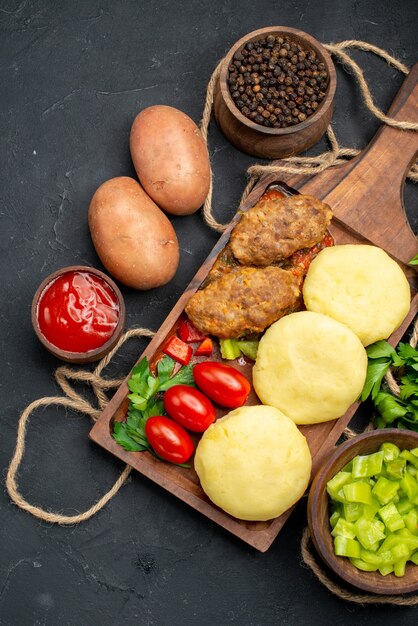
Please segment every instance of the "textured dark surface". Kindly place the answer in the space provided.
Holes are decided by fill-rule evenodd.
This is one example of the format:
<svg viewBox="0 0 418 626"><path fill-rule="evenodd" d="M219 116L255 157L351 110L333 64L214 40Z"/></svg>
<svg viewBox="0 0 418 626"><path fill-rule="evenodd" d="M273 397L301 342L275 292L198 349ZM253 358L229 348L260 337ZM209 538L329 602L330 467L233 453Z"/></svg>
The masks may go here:
<svg viewBox="0 0 418 626"><path fill-rule="evenodd" d="M129 127L139 110L156 102L180 107L198 122L201 115L206 85L214 66L234 41L248 32L271 24L295 26L326 42L357 38L382 46L409 65L415 61L417 6L413 0L322 2L207 2L78 0L63 2L0 0L0 209L1 281L0 340L2 361L0 463L3 475L13 452L18 418L25 405L41 396L59 394L52 373L59 364L37 341L30 325L30 302L39 282L49 273L68 264L88 264L101 267L90 240L87 225L87 204L98 185L111 176L134 174L128 150ZM259 555L136 473L104 510L88 522L69 528L48 525L12 506L4 490L0 493L0 622L1 626L52 625L141 625L160 626L231 624L250 626L329 624L416 624L416 609L355 606L333 597L300 563L299 542L306 520L304 499L267 554ZM113 483L123 466L88 440L89 418L58 409L38 410L29 423L27 450L19 478L22 492L33 503L68 514L88 508ZM181 244L181 266L175 278L164 288L142 293L123 288L127 306L127 326L158 327L218 238L197 215L172 220ZM215 217L226 222L233 215L246 181L245 169L256 160L239 152L211 125L210 140L215 189L214 197ZM341 143L362 148L380 125L362 105L353 79L339 68L334 123ZM402 75L371 55L353 53L364 67L378 105L386 110L402 82ZM132 342L107 370L109 375L123 376L146 343ZM405 199L411 223L418 229L416 190L407 184ZM323 150L325 143L310 152Z"/></svg>

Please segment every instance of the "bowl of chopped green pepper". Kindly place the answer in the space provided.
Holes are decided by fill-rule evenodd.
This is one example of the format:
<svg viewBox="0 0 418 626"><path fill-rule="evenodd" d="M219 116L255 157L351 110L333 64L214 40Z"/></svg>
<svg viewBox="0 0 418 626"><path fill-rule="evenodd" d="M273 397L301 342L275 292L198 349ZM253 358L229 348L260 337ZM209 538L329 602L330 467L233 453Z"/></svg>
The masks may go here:
<svg viewBox="0 0 418 626"><path fill-rule="evenodd" d="M325 462L315 477L311 487L308 503L308 524L314 546L322 559L336 574L350 584L360 589L378 594L397 594L410 593L418 590L418 433L408 430L386 429L372 431L359 435L337 447Z"/></svg>

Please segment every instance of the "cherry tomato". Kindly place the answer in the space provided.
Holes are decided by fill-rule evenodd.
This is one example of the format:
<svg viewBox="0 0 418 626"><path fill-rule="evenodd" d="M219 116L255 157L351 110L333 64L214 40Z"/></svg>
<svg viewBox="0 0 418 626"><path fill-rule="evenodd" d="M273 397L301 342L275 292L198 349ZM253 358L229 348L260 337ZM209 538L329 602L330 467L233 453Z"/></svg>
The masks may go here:
<svg viewBox="0 0 418 626"><path fill-rule="evenodd" d="M190 436L183 427L167 417L163 416L152 416L146 421L145 428L145 434L151 446L155 452L165 460L173 463L180 464L184 463L192 456L194 449L194 445Z"/></svg>
<svg viewBox="0 0 418 626"><path fill-rule="evenodd" d="M198 387L212 400L225 407L232 408L236 408L244 404L250 392L251 388L249 381L245 378L243 374L231 366L221 363L213 361L204 361L194 366L193 373L194 379Z"/></svg>
<svg viewBox="0 0 418 626"><path fill-rule="evenodd" d="M165 392L163 400L165 408L169 416L184 427L194 432L203 432L215 421L216 417L215 408L209 399L200 391L192 387L185 385L174 385Z"/></svg>

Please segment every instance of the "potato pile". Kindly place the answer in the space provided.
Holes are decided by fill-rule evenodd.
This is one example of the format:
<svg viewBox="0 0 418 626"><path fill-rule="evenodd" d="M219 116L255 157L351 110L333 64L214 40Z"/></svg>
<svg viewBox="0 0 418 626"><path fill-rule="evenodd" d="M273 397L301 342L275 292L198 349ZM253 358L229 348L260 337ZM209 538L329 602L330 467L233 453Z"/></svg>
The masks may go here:
<svg viewBox="0 0 418 626"><path fill-rule="evenodd" d="M186 114L172 107L157 105L148 108L139 113L132 126L130 138L131 155L141 184L129 177L117 177L102 184L94 195L89 208L89 226L96 252L109 273L125 285L142 290L158 287L168 282L176 273L179 261L179 247L175 232L170 222L161 209L173 215L187 215L195 212L203 203L209 191L211 173L208 151L198 128Z"/></svg>

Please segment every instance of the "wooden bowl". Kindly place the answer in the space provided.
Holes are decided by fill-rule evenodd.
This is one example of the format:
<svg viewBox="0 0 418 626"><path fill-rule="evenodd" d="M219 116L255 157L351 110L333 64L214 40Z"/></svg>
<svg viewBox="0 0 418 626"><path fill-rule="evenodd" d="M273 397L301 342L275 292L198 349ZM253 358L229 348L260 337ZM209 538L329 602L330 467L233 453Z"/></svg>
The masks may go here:
<svg viewBox="0 0 418 626"><path fill-rule="evenodd" d="M326 483L353 458L358 455L376 452L382 443L391 442L395 444L401 449L411 449L418 446L418 432L394 429L383 429L366 433L358 436L337 447L324 463L316 475L310 490L308 502L308 524L313 543L318 553L327 565L339 576L347 582L360 589L378 594L401 594L413 592L418 590L418 571L417 566L411 563L407 564L405 575L401 578L390 574L384 577L378 572L365 572L357 569L347 558L334 555L333 540L330 530L329 517L329 499L326 489Z"/></svg>
<svg viewBox="0 0 418 626"><path fill-rule="evenodd" d="M325 132L331 120L336 86L336 72L330 56L323 46L314 38L300 30L281 26L276 26L253 31L242 38L233 45L223 60L219 78L215 85L214 96L214 111L216 120L222 131L229 141L241 150L256 157L269 158L282 158L298 154L315 144ZM325 97L316 111L304 121L290 127L277 129L265 127L250 120L242 114L235 104L230 93L227 82L229 72L228 68L236 52L241 49L248 43L271 35L288 35L306 49L314 49L320 59L326 66L329 77L328 85Z"/></svg>
<svg viewBox="0 0 418 626"><path fill-rule="evenodd" d="M31 316L33 328L38 338L48 351L58 358L71 363L86 363L96 361L100 359L104 356L115 346L123 331L125 320L125 305L123 297L118 287L112 279L99 270L88 266L67 266L53 273L43 280L35 293L32 303L31 312ZM100 278L109 285L114 292L119 305L119 319L116 327L111 337L98 348L84 352L73 352L61 349L50 342L40 330L38 315L38 309L40 298L48 286L56 279L64 274L77 271L92 274Z"/></svg>

